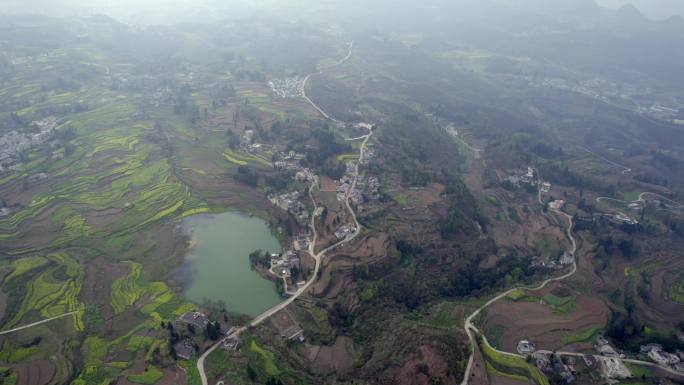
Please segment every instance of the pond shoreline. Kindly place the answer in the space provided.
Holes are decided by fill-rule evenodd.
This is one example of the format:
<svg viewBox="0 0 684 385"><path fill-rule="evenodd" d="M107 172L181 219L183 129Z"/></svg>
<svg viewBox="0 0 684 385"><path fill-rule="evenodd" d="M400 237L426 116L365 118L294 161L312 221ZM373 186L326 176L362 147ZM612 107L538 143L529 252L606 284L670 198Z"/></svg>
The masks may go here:
<svg viewBox="0 0 684 385"><path fill-rule="evenodd" d="M228 212L220 214L200 214L183 219L179 225L179 230L187 239L185 254L182 263L174 272L171 279L180 289L181 295L191 302L201 305L208 299L213 302L225 301L228 312L253 316L281 301L283 296L277 291L277 281L266 272L253 269L249 260L249 253L258 249L274 252L281 252L281 245L266 222L261 218L237 212Z"/></svg>

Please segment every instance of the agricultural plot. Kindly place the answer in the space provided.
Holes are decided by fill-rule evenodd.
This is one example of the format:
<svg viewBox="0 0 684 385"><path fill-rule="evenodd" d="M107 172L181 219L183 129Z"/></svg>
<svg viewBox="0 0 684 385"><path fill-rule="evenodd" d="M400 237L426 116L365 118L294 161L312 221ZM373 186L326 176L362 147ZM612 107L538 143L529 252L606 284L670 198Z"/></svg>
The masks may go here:
<svg viewBox="0 0 684 385"><path fill-rule="evenodd" d="M546 293L542 298L545 304L549 305L552 309L555 314L564 315L570 314L573 310L574 311L577 305L576 301L576 297L571 295L563 297L559 297L551 293Z"/></svg>
<svg viewBox="0 0 684 385"><path fill-rule="evenodd" d="M25 262L18 263L19 266L33 265L33 269L25 270L21 274L12 279L20 280L22 275L40 268L39 272L26 282L22 282L26 287L24 296L19 300L17 308L12 318L7 321L4 326L8 327L16 325L30 312L37 312L44 318L48 318L74 311L80 312L73 316L74 327L78 332L84 329L82 314L85 306L77 299L82 286L84 272L79 263L65 253L56 253L50 255L40 264L36 266L36 261L41 261L40 257L34 257Z"/></svg>
<svg viewBox="0 0 684 385"><path fill-rule="evenodd" d="M667 295L670 300L679 304L684 305L684 277L680 277L678 281L674 282L667 290Z"/></svg>
<svg viewBox="0 0 684 385"><path fill-rule="evenodd" d="M246 166L248 165L254 167L270 169L272 166L271 161L262 155L254 154L250 154L242 152L233 151L227 148L223 153L223 157L229 162L235 165L240 166Z"/></svg>
<svg viewBox="0 0 684 385"><path fill-rule="evenodd" d="M536 344L538 349L556 350L573 343L591 343L608 320L609 310L600 299L586 296L566 287L553 286L539 292L531 292L519 290L509 294L507 301L499 301L491 305L487 310L483 319L484 329L488 337L492 336L499 349L510 352L515 352L518 341L523 340L530 340ZM500 327L505 324L505 328Z"/></svg>
<svg viewBox="0 0 684 385"><path fill-rule="evenodd" d="M164 282L156 282L146 283L142 278L142 265L136 262L128 261L127 263L131 269L129 274L119 278L112 283L111 292L111 305L117 314L123 312L129 307L135 304L145 296L147 301L140 309L140 313L150 315L155 319L159 319L172 318L178 315L173 308L171 313L167 308L162 317L156 310L175 299L175 295ZM187 308L184 303L177 303L177 307Z"/></svg>
<svg viewBox="0 0 684 385"><path fill-rule="evenodd" d="M213 180L209 196L229 196L236 193L224 176L236 168L221 155L226 145L222 133L200 137L198 127L193 127L185 116L174 114L168 106L149 107L139 94L91 82L73 90L45 91L41 85L49 82L48 77L74 66L68 52L36 58L42 62L23 65L13 81L22 85L5 87L1 90L0 115L10 114L3 107L19 105L18 109L10 111L29 123L49 116L57 119L55 132L66 139L29 149L15 169L0 176L0 192L13 210L0 218L0 252L11 257L3 266L2 292L6 295L6 311L0 322L5 329L73 311L74 315L29 330L39 332L55 346L69 339L68 352L84 357L83 366L76 368L69 358L56 351L50 359L56 366L54 383L75 378L74 384L111 383L118 379L141 384L155 383L168 372L160 366L151 366L145 371L133 370L135 361L152 360L156 348L167 354L168 348L157 332L161 321L173 320L197 306L183 300L163 282L153 281L161 269L168 269L169 254L180 250L181 241L162 231L168 221L215 210L224 210L228 204L207 203L184 175L182 154L188 153L191 160L207 154L195 144L200 140L211 152L211 163L189 166L194 176ZM0 346L0 362L12 364L34 360L46 352L44 345L26 346L14 341ZM235 158L251 167L271 169L270 153L264 151L254 155L235 153ZM269 104L268 93L245 95L257 105ZM104 282L98 282L92 267L116 274ZM129 260L127 272L121 277L120 261ZM84 61L89 50L83 49L77 53ZM106 53L102 52L98 62L107 63ZM90 296L81 293L87 283ZM104 72L104 65L97 64L98 72ZM17 335L31 335L28 331Z"/></svg>
<svg viewBox="0 0 684 385"><path fill-rule="evenodd" d="M523 377L532 379L539 385L549 385L549 381L536 367L519 357L499 353L493 349L486 342L482 342L480 346L486 360L497 372L519 379Z"/></svg>
<svg viewBox="0 0 684 385"><path fill-rule="evenodd" d="M111 304L117 314L124 311L127 307L132 305L145 293L145 289L141 283L142 264L132 262L128 262L131 268L131 272L126 276L120 278L113 282L111 290Z"/></svg>
<svg viewBox="0 0 684 385"><path fill-rule="evenodd" d="M249 345L250 351L256 354L260 359L263 365L263 369L268 376L278 376L281 372L275 362L275 357L273 352L267 350L262 347L254 340L252 340Z"/></svg>

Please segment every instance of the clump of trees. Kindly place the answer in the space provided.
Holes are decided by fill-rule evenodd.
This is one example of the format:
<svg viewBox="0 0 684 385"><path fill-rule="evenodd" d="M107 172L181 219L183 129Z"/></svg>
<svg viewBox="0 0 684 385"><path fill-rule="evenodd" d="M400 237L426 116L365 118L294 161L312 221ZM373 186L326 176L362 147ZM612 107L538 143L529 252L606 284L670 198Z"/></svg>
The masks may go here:
<svg viewBox="0 0 684 385"><path fill-rule="evenodd" d="M249 254L249 258L252 268L258 267L262 267L266 268L270 267L270 254L268 251L256 250Z"/></svg>
<svg viewBox="0 0 684 385"><path fill-rule="evenodd" d="M238 166L237 172L235 175L235 179L251 187L256 187L259 181L259 177L256 171L246 166Z"/></svg>
<svg viewBox="0 0 684 385"><path fill-rule="evenodd" d="M476 222L484 232L488 224L488 220L480 212L477 202L468 189L462 179L452 173L446 173L446 183L445 196L449 206L447 218L443 223L441 227L442 237L446 239L450 238L458 234L474 234L477 230Z"/></svg>
<svg viewBox="0 0 684 385"><path fill-rule="evenodd" d="M318 149L314 151L309 151L307 154L307 160L309 164L322 164L329 158L339 154L352 151L351 145L347 143L339 141L336 137L333 131L330 130L328 126L317 128L313 131L313 136L319 143Z"/></svg>
<svg viewBox="0 0 684 385"><path fill-rule="evenodd" d="M684 343L673 333L661 333L650 331L647 334L647 325L638 319L636 312L636 305L633 297L631 293L627 293L623 300L624 311L613 310L608 324L607 324L605 335L611 339L618 348L633 352L638 352L641 345L649 343L657 343L663 346L664 350L673 351L679 349L684 349Z"/></svg>

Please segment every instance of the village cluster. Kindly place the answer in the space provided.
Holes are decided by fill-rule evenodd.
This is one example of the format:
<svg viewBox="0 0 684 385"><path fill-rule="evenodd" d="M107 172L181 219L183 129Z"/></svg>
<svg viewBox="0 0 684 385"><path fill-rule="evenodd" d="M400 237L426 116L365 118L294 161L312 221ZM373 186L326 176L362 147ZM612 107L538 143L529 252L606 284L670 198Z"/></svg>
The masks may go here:
<svg viewBox="0 0 684 385"><path fill-rule="evenodd" d="M39 132L31 133L21 133L16 131L12 131L0 136L0 172L7 170L15 170L21 165L20 158L21 153L35 146L44 144L53 138L53 134L57 126L57 120L54 118L47 118L42 120L33 122L29 125ZM62 152L56 151L52 155L52 159L61 159L63 156Z"/></svg>
<svg viewBox="0 0 684 385"><path fill-rule="evenodd" d="M301 226L307 226L309 219L309 212L304 204L300 199L301 195L297 190L289 193L271 195L269 198L272 204L289 213L294 217Z"/></svg>
<svg viewBox="0 0 684 385"><path fill-rule="evenodd" d="M57 141L53 140L55 131L57 127L57 120L54 118L47 118L42 120L33 122L29 125L39 132L29 133L20 133L16 131L12 131L0 136L0 173L7 171L15 171L20 169L22 162L21 158L23 153L33 147L41 145L48 144L53 148L59 147ZM47 174L43 172L28 176L27 183L33 183L48 178ZM64 158L64 150L60 148L53 151L50 156L52 160L58 160ZM12 210L0 202L0 217L5 217L11 214Z"/></svg>
<svg viewBox="0 0 684 385"><path fill-rule="evenodd" d="M296 151L291 151L287 152L277 152L274 156L274 161L273 165L276 170L281 171L294 172L294 180L301 182L309 182L317 180L317 176L311 169L303 167L300 162L306 157L305 154L294 152Z"/></svg>
<svg viewBox="0 0 684 385"><path fill-rule="evenodd" d="M623 361L625 355L620 353L602 336L598 336L593 347L600 355L581 354L559 357L550 351L542 350L537 350L535 344L528 340L520 340L517 346L517 352L522 355L531 357L534 364L543 372L548 375L558 374L567 385L573 382L577 373L576 365L578 357L581 357L588 368L600 370L602 375L606 378L608 383L615 384L620 380L632 377L632 374ZM660 344L649 344L641 346L640 355L660 365L669 367L684 374L684 365L681 361L684 357L684 352L679 351L675 354L666 352Z"/></svg>
<svg viewBox="0 0 684 385"><path fill-rule="evenodd" d="M273 93L280 97L285 98L294 98L303 96L303 92L302 89L304 81L304 78L297 76L293 77L278 79L274 79L268 82L268 84L271 89Z"/></svg>
<svg viewBox="0 0 684 385"><path fill-rule="evenodd" d="M560 270L568 266L573 264L574 258L571 253L566 251L556 259L544 258L540 256L534 257L531 263L531 266L541 268L555 270Z"/></svg>
<svg viewBox="0 0 684 385"><path fill-rule="evenodd" d="M368 176L358 175L358 168L354 162L346 162L345 174L336 182L336 196L338 201L343 202L348 198L356 205L361 205L364 201L364 196L363 191L365 190L371 198L376 199L379 197L379 189L380 185L378 177L372 176ZM364 165L368 164L369 160L373 158L375 152L370 148L365 150L363 162L360 162L359 165Z"/></svg>

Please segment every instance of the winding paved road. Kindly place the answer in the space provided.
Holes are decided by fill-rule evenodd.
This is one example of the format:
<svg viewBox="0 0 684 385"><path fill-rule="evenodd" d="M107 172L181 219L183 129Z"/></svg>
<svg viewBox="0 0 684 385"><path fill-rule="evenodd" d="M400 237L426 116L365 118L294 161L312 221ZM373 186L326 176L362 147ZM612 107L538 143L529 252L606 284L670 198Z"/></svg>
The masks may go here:
<svg viewBox="0 0 684 385"><path fill-rule="evenodd" d="M466 318L464 328L473 348L473 352L471 352L461 385L467 385L472 369L474 358L474 350L476 347L475 333L482 335L485 342L491 347L485 337L472 322L483 310L499 300L518 290L528 290L535 291L543 289L550 283L564 280L574 275L577 270L577 263L574 259L571 271L561 276L550 278L546 280L536 287L527 287L523 286L510 289L496 296L474 311L471 315ZM577 250L577 243L572 233L572 229L574 225L573 221L573 217L559 210L551 210L554 212L567 218L569 223L567 230L567 235L572 244L570 252L574 258ZM505 355L518 356L518 355L496 349L492 347L496 351Z"/></svg>
<svg viewBox="0 0 684 385"><path fill-rule="evenodd" d="M519 287L510 289L496 296L474 311L471 315L466 318L464 328L471 344L473 351L470 355L461 385L467 385L471 374L474 357L474 352L477 342L475 338L475 333L479 334L483 337L483 341L488 347L501 354L514 357L526 358L519 354L504 351L494 348L488 341L483 333L473 324L473 320L485 309L497 301L517 290L527 290L536 291L545 288L549 283L561 281L571 277L577 272L577 263L576 259L577 243L573 235L572 230L574 226L573 217L567 213L557 210L552 209L551 211L559 215L565 216L568 221L568 226L566 232L567 237L571 242L571 248L570 252L574 259L571 271L561 276L547 279L538 286L533 288L525 287ZM621 361L639 365L658 368L667 372L684 378L684 374L675 371L668 367L651 362L631 359L621 359ZM556 354L564 355L583 356L585 354L570 352L556 352ZM541 187L538 194L539 203L543 205ZM646 194L660 195L646 192L639 195L639 200L643 202L643 196ZM541 186L542 181L540 177L538 185ZM679 205L678 203L667 199L673 203Z"/></svg>
<svg viewBox="0 0 684 385"><path fill-rule="evenodd" d="M310 79L314 76L319 75L333 68L341 65L347 61L352 56L353 50L353 42L349 42L348 53L344 58L337 62L314 73L307 75L302 83L301 87L301 91L303 98L309 102L317 111L327 119L332 121L336 123L342 123L341 121L336 119L332 117L328 114L319 106L307 95L306 86Z"/></svg>
<svg viewBox="0 0 684 385"><path fill-rule="evenodd" d="M317 201L314 199L312 191L319 185L317 176L312 182L309 188L309 197L313 204L314 209L309 226L311 228L313 236L308 248L307 252L315 261L315 267L311 278L300 288L287 299L256 317L249 323L249 327L256 327L275 314L287 307L308 290L317 279L323 257L330 251L352 241L360 235L361 231L361 226L351 205L350 201L349 194L345 197L345 202L354 223L355 230L351 235L340 241L316 253L315 246L317 242L318 236L315 224L315 220L318 207ZM357 184L360 164L364 162L366 146L373 133L372 128L368 134L357 138L352 138L356 140L364 139L359 151L359 158L355 165L355 175L351 187L349 191L353 191ZM208 381L204 367L204 363L207 357L221 345L225 338L213 345L200 356L197 362L197 368L203 385L208 385ZM342 122L331 117L307 96L305 88L307 83L311 76L325 72L322 70L316 73L308 75L302 85L302 93L304 98L318 111L327 119L340 124ZM345 62L351 57L352 51L353 43L349 43L349 52L347 56L340 61L326 68L325 70L335 67ZM248 329L243 327L236 330L226 338L238 336Z"/></svg>

